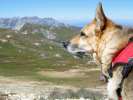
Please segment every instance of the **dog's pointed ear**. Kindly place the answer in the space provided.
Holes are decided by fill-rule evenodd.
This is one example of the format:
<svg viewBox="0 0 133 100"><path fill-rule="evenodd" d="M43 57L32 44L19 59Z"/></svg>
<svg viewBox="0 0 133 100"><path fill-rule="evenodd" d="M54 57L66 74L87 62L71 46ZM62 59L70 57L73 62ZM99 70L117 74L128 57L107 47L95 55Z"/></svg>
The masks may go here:
<svg viewBox="0 0 133 100"><path fill-rule="evenodd" d="M106 21L106 17L103 10L102 3L100 2L97 7L96 10L95 21L96 19L96 31L102 31L105 27Z"/></svg>

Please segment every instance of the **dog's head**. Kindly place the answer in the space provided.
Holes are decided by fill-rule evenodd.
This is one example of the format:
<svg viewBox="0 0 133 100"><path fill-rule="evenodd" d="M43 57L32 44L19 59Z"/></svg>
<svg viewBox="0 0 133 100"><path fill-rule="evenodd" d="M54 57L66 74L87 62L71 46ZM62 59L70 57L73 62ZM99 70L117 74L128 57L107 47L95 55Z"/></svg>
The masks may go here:
<svg viewBox="0 0 133 100"><path fill-rule="evenodd" d="M86 52L94 52L96 48L97 42L97 37L98 37L100 32L105 28L106 17L103 11L102 5L103 4L99 3L97 8L96 10L96 14L95 18L91 23L87 25L82 29L81 28L80 34L79 34L71 39L69 42L66 42L65 41L64 46L69 52L74 54L78 53L82 53L84 54Z"/></svg>
<svg viewBox="0 0 133 100"><path fill-rule="evenodd" d="M71 39L69 42L65 42L64 45L65 48L71 53L76 54L78 53L83 54L88 52L91 53L95 52L97 48L97 44L99 43L100 38L105 32L105 30L107 34L107 31L106 30L110 31L111 30L107 27L113 28L111 27L115 27L115 26L111 20L110 22L109 18L108 20L104 13L102 6L102 5L103 4L99 3L96 10L96 14L94 19L91 23L86 25L82 30L81 28L80 34L79 34Z"/></svg>

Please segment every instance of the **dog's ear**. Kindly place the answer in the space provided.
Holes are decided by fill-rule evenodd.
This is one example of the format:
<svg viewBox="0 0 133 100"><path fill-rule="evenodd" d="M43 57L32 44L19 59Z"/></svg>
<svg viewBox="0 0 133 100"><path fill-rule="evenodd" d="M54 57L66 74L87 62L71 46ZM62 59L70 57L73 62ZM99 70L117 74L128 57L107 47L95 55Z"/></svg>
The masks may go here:
<svg viewBox="0 0 133 100"><path fill-rule="evenodd" d="M106 21L106 17L103 10L102 3L100 2L97 7L96 12L95 21L96 19L96 31L100 32L99 31L101 32L105 27Z"/></svg>

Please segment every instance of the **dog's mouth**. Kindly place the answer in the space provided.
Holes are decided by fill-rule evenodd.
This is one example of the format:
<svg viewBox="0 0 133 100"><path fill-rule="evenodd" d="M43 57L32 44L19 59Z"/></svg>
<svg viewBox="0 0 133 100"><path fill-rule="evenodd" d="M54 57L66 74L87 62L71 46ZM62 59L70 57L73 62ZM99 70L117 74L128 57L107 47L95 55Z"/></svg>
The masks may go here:
<svg viewBox="0 0 133 100"><path fill-rule="evenodd" d="M63 42L63 47L70 53L75 56L79 58L82 58L87 55L86 50L83 49L78 47L77 45L72 45L68 43L70 42Z"/></svg>
<svg viewBox="0 0 133 100"><path fill-rule="evenodd" d="M82 58L86 56L87 55L86 51L80 48L76 48L68 47L67 50L68 52L79 58Z"/></svg>
<svg viewBox="0 0 133 100"><path fill-rule="evenodd" d="M76 55L75 56L79 58L84 58L82 57L86 56L86 52L78 52L74 54Z"/></svg>

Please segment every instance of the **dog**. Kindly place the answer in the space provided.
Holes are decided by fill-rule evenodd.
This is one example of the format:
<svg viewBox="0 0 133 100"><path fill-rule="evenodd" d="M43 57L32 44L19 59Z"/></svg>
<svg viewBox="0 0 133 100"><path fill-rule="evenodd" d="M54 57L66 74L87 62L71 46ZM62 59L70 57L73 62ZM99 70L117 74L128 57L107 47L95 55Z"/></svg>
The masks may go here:
<svg viewBox="0 0 133 100"><path fill-rule="evenodd" d="M115 57L117 53L125 47L126 47L129 42L129 40L133 34L133 29L127 28L122 26L115 23L111 20L105 15L102 7L102 3L99 3L96 9L96 12L94 20L81 29L80 34L78 34L75 36L69 41L64 43L64 46L67 50L68 51L73 54L78 54L78 53L82 54L89 53L93 54L93 57L96 62L101 68L102 73L108 78L107 89L108 100L120 100L120 96L119 96L117 91L121 88L120 92L118 93L122 96L122 100L133 100L133 71L130 70L129 76L123 79L123 77L122 73L125 65L119 65L119 64L113 68L112 72L112 76L110 76L109 70L112 63L113 58Z"/></svg>

